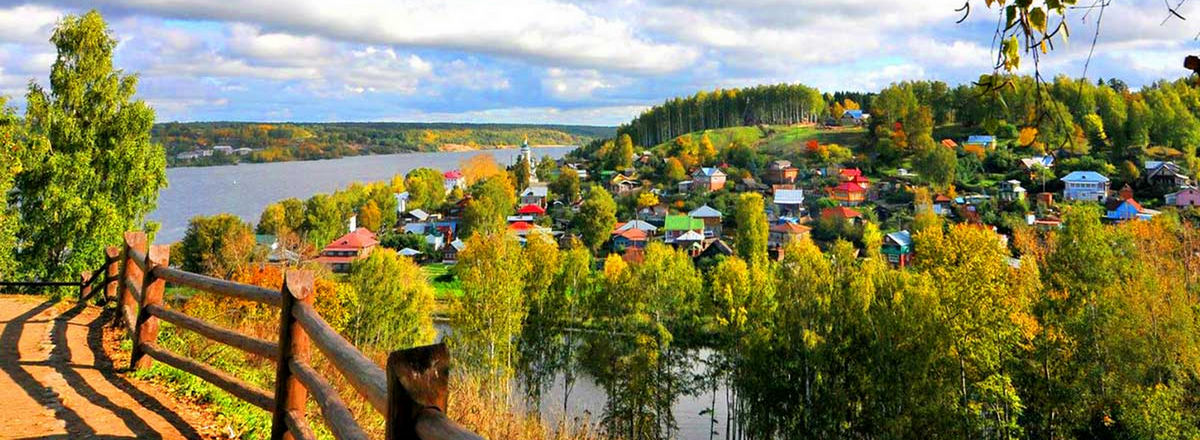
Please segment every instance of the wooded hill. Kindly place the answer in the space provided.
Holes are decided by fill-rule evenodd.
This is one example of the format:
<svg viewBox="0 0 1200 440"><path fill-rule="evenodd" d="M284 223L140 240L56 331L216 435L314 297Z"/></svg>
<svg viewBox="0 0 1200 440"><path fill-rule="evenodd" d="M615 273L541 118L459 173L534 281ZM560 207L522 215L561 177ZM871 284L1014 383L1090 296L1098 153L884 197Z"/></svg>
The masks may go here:
<svg viewBox="0 0 1200 440"><path fill-rule="evenodd" d="M205 165L240 161L263 162L322 159L364 154L382 154L439 150L448 145L478 148L499 145L519 145L527 135L530 143L537 145L581 145L595 138L613 136L613 127L552 125L428 123L332 123L172 122L156 124L151 132L154 141L165 146L170 165ZM246 157L217 156L178 162L175 154L201 149L211 148L217 145L227 145L237 148L247 147L257 151Z"/></svg>

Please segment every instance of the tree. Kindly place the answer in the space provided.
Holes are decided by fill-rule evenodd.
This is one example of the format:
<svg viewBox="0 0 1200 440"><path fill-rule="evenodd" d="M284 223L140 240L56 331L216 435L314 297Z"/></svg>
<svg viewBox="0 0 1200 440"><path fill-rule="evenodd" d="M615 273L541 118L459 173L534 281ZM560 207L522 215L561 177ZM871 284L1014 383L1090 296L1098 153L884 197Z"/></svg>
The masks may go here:
<svg viewBox="0 0 1200 440"><path fill-rule="evenodd" d="M595 253L609 238L616 221L616 205L610 194L600 186L593 186L589 191L586 199L580 208L577 218L581 222L578 226L585 244Z"/></svg>
<svg viewBox="0 0 1200 440"><path fill-rule="evenodd" d="M563 166L560 170L559 176L549 187L550 191L562 198L565 202L572 203L579 199L580 189L580 179L576 170L567 166Z"/></svg>
<svg viewBox="0 0 1200 440"><path fill-rule="evenodd" d="M523 160L519 160L511 169L512 171L511 176L517 188L527 188L531 180L531 170L529 164Z"/></svg>
<svg viewBox="0 0 1200 440"><path fill-rule="evenodd" d="M347 231L346 218L340 210L335 200L327 194L317 194L305 201L305 216L302 226L304 238L307 242L319 248L324 246L343 234Z"/></svg>
<svg viewBox="0 0 1200 440"><path fill-rule="evenodd" d="M285 208L281 203L273 203L266 206L259 218L256 228L256 233L261 234L266 234L279 235L280 232L288 230Z"/></svg>
<svg viewBox="0 0 1200 440"><path fill-rule="evenodd" d="M182 241L180 266L185 270L217 277L226 278L248 261L256 244L254 234L249 224L232 214L220 214L210 217L196 216L189 221L189 226Z"/></svg>
<svg viewBox="0 0 1200 440"><path fill-rule="evenodd" d="M467 239L454 270L463 287L463 295L454 298L451 308L456 330L449 338L465 368L491 378L484 381L496 396L505 396L514 361L516 338L520 333L526 312L525 297L525 278L529 268L519 244L515 238L505 233L492 234L476 234Z"/></svg>
<svg viewBox="0 0 1200 440"><path fill-rule="evenodd" d="M618 137L616 148L613 151L613 156L611 160L612 167L616 169L624 169L632 166L633 157L635 153L632 138L627 134L623 134Z"/></svg>
<svg viewBox="0 0 1200 440"><path fill-rule="evenodd" d="M665 169L664 173L669 181L674 182L684 181L687 177L687 173L681 161L674 157L670 157L665 162Z"/></svg>
<svg viewBox="0 0 1200 440"><path fill-rule="evenodd" d="M17 244L16 234L20 226L17 207L12 205L9 199L14 182L14 176L22 170L21 143L25 141L25 128L20 122L11 108L7 107L7 99L0 95L0 165L0 214L0 279L11 279L17 270L14 252Z"/></svg>
<svg viewBox="0 0 1200 440"><path fill-rule="evenodd" d="M400 256L391 249L381 248L373 250L367 258L354 262L346 281L357 293L356 309L352 315L348 332L356 346L365 346L385 351L389 351L429 344L436 334L432 320L432 313L435 307L434 290L421 268L409 259Z"/></svg>
<svg viewBox="0 0 1200 440"><path fill-rule="evenodd" d="M545 182L551 181L553 176L554 171L557 167L557 162L548 155L544 155L538 162L536 167L535 174L540 181Z"/></svg>
<svg viewBox="0 0 1200 440"><path fill-rule="evenodd" d="M381 232L382 219L381 221L382 214L378 205L374 200L370 201L359 210L358 215L357 223L360 227L364 227L373 232Z"/></svg>
<svg viewBox="0 0 1200 440"><path fill-rule="evenodd" d="M928 183L935 186L940 190L947 190L954 182L958 161L955 151L940 145L930 145L919 152L913 163L914 170Z"/></svg>
<svg viewBox="0 0 1200 440"><path fill-rule="evenodd" d="M471 187L471 198L464 211L461 228L466 237L475 233L490 234L504 231L506 227L506 219L512 212L517 201L514 190L506 175L497 175L479 182Z"/></svg>
<svg viewBox="0 0 1200 440"><path fill-rule="evenodd" d="M478 182L496 175L502 174L502 170L492 154L486 153L478 153L464 160L460 164L460 168L467 185L472 185ZM529 170L527 166L525 170L527 178Z"/></svg>
<svg viewBox="0 0 1200 440"><path fill-rule="evenodd" d="M698 147L698 153L701 164L706 166L714 164L717 157L718 153L706 132L701 137Z"/></svg>
<svg viewBox="0 0 1200 440"><path fill-rule="evenodd" d="M739 197L735 212L737 231L734 242L737 253L742 259L752 265L758 265L765 264L767 260L767 245L769 232L764 203L762 196L756 193L744 193Z"/></svg>
<svg viewBox="0 0 1200 440"><path fill-rule="evenodd" d="M648 191L644 191L639 193L637 197L637 207L640 209L644 209L651 208L657 206L660 202L659 197L652 192Z"/></svg>
<svg viewBox="0 0 1200 440"><path fill-rule="evenodd" d="M149 140L154 118L154 111L143 102L135 99L137 77L123 74L113 66L112 57L117 45L100 13L93 11L81 16L68 15L60 21L51 38L59 53L51 70L49 91L31 81L26 98L26 118L32 138L27 146L22 168L16 179L13 194L21 217L19 255L25 271L36 278L55 279L93 269L103 260L103 246L121 242L123 232L131 230L155 231L158 226L145 221L145 215L155 209L159 190L167 185L164 150Z"/></svg>
<svg viewBox="0 0 1200 440"><path fill-rule="evenodd" d="M408 204L410 209L421 209L433 211L438 209L445 200L446 193L443 174L431 168L419 168L409 172L406 177L405 184L410 194L410 198Z"/></svg>

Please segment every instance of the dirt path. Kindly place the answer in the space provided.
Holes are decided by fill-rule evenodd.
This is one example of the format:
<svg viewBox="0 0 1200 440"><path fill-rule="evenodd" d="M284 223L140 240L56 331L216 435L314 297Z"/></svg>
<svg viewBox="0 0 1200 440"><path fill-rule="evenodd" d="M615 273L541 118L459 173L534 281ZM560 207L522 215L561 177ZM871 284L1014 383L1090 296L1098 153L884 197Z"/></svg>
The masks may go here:
<svg viewBox="0 0 1200 440"><path fill-rule="evenodd" d="M57 305L37 297L0 295L0 439L204 439L213 437L193 427L211 426L206 414L194 405L178 402L158 386L129 378L116 372L105 350L104 323L99 307Z"/></svg>

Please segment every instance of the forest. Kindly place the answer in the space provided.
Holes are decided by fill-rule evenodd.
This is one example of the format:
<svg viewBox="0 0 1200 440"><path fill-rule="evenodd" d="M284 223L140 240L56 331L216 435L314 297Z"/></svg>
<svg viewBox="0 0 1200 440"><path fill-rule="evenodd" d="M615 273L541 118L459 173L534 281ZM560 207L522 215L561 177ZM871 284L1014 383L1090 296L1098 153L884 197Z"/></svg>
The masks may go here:
<svg viewBox="0 0 1200 440"><path fill-rule="evenodd" d="M356 155L438 151L444 148L476 149L504 145L518 145L527 137L532 145L581 145L595 138L612 136L612 127L553 125L433 123L265 123L243 122L170 122L155 124L151 132L153 141L165 146L169 166L225 164L241 162L268 162L325 159ZM218 145L255 149L249 156L217 155L197 159L179 160L175 155Z"/></svg>

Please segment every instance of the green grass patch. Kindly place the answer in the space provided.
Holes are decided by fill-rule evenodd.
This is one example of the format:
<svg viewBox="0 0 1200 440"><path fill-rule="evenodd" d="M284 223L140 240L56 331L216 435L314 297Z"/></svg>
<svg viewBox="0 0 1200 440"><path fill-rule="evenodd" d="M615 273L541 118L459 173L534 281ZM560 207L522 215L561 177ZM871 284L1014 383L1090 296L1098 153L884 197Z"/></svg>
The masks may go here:
<svg viewBox="0 0 1200 440"><path fill-rule="evenodd" d="M853 149L860 147L866 141L866 128L847 128L821 129L811 126L792 126L790 127L772 127L774 133L766 139L759 148L760 150L773 153L782 153L798 151L803 148L807 142L814 139L823 144L837 144Z"/></svg>
<svg viewBox="0 0 1200 440"><path fill-rule="evenodd" d="M435 263L421 267L431 284L436 290L435 297L440 300L448 299L454 297L458 297L463 294L463 290L459 281L450 271L452 266L444 263Z"/></svg>
<svg viewBox="0 0 1200 440"><path fill-rule="evenodd" d="M746 145L754 145L760 141L764 136L763 131L757 127L728 127L730 128L715 129L693 132L682 136L690 136L693 142L698 144L703 135L707 135L715 147L719 149L727 146L736 140ZM672 139L653 147L657 149L667 148L675 141Z"/></svg>

